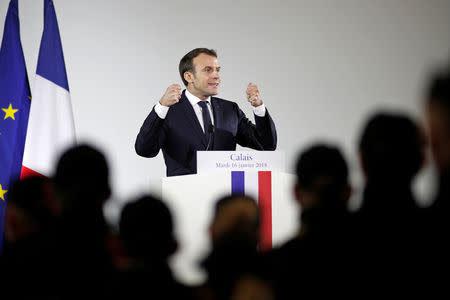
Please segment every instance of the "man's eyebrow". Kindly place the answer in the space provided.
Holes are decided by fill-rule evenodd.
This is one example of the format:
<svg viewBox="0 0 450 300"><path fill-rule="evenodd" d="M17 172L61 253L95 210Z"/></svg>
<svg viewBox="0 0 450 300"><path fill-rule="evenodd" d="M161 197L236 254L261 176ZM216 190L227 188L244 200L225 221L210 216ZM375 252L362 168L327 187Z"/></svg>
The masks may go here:
<svg viewBox="0 0 450 300"><path fill-rule="evenodd" d="M213 69L221 69L221 66L215 66L217 67L213 66L205 66L201 69L204 70L208 68Z"/></svg>

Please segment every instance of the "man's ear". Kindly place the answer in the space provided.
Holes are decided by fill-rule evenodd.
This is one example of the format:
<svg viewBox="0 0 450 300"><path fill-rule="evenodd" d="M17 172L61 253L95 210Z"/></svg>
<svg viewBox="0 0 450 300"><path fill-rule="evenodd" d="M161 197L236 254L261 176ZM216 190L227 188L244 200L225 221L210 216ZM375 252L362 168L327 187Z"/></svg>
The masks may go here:
<svg viewBox="0 0 450 300"><path fill-rule="evenodd" d="M299 184L297 183L295 183L294 188L294 192L295 200L302 208L302 199L303 201L301 194L302 194L301 192L301 188Z"/></svg>
<svg viewBox="0 0 450 300"><path fill-rule="evenodd" d="M185 72L184 72L183 76L185 80L189 83L192 83L194 79L194 74L188 71L187 71Z"/></svg>

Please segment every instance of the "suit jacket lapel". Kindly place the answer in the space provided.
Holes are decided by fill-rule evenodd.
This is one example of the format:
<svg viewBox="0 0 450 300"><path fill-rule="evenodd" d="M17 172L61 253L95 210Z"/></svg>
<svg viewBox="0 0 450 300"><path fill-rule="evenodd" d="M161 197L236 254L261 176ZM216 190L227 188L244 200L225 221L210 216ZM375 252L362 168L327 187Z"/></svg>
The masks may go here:
<svg viewBox="0 0 450 300"><path fill-rule="evenodd" d="M223 123L223 110L216 98L213 98L212 96L211 100L212 110L213 108L214 122L215 128L221 128Z"/></svg>
<svg viewBox="0 0 450 300"><path fill-rule="evenodd" d="M200 139L205 147L207 146L207 142L206 137L202 129L198 119L192 106L190 102L185 95L185 91L183 91L182 96L179 103L182 107L184 111L184 114L189 121L190 124L192 125L194 134Z"/></svg>

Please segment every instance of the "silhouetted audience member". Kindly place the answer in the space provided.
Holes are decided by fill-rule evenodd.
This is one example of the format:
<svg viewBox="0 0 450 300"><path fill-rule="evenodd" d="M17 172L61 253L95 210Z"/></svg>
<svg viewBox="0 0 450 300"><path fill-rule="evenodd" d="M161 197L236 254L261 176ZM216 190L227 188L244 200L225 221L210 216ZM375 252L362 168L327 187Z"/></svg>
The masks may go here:
<svg viewBox="0 0 450 300"><path fill-rule="evenodd" d="M352 221L351 215L347 209L348 200L351 194L351 188L348 178L348 168L344 157L336 147L323 144L315 144L301 153L297 162L296 171L295 198L301 209L301 222L298 235L277 249L268 254L269 268L276 294L276 299L299 299L301 295L310 295L321 296L331 293L335 298L339 295L348 295L347 291L351 273L351 264L350 257L353 250L351 245Z"/></svg>
<svg viewBox="0 0 450 300"><path fill-rule="evenodd" d="M428 83L426 98L426 119L433 158L439 173L438 192L434 201L427 210L427 221L429 249L428 256L434 259L429 263L435 268L442 268L443 272L447 270L442 261L448 261L449 249L447 238L449 234L450 206L450 66L446 70L438 72L431 77Z"/></svg>
<svg viewBox="0 0 450 300"><path fill-rule="evenodd" d="M174 227L171 213L166 205L160 200L148 194L126 204L122 211L119 224L120 230L120 238L124 247L128 262L118 273L111 288L112 292L111 298L116 299L193 299L191 288L179 283L173 276L167 261L176 251L177 245L174 235Z"/></svg>
<svg viewBox="0 0 450 300"><path fill-rule="evenodd" d="M79 145L68 150L61 156L57 164L54 179L56 196L60 199L62 208L58 230L58 239L60 250L61 277L58 285L64 299L79 299L88 295L94 298L100 298L105 292L113 269L110 255L106 246L110 232L103 214L103 205L110 195L109 170L105 156L98 150L88 145Z"/></svg>
<svg viewBox="0 0 450 300"><path fill-rule="evenodd" d="M58 296L53 288L57 273L57 266L54 260L56 253L56 241L54 229L56 221L55 212L56 206L54 200L50 180L42 177L30 177L21 181L15 182L9 191L5 220L5 241L2 255L0 259L0 275L1 297L7 299L54 299Z"/></svg>
<svg viewBox="0 0 450 300"><path fill-rule="evenodd" d="M210 234L212 250L202 263L208 275L207 282L197 290L200 299L216 300L229 299L256 299L267 300L273 299L271 289L262 276L262 270L263 266L257 249L259 240L259 211L255 200L246 196L237 195L224 197L218 200L215 206L214 215L210 227Z"/></svg>
<svg viewBox="0 0 450 300"><path fill-rule="evenodd" d="M420 211L412 192L412 181L423 165L425 140L420 128L409 118L403 115L387 113L378 113L369 119L362 132L359 143L359 148L361 165L366 181L364 189L362 206L357 213L360 247L360 273L369 279L366 283L380 290L386 291L392 289L400 290L407 286L402 286L398 279L403 278L408 285L419 275L416 271L417 264L420 257L420 249L423 245L422 240ZM384 274L376 279L374 274Z"/></svg>
<svg viewBox="0 0 450 300"><path fill-rule="evenodd" d="M393 213L396 220L399 212L410 211L416 209L417 205L411 191L411 182L423 165L425 140L418 126L409 118L405 116L387 113L379 113L370 118L364 129L360 138L359 146L360 160L366 183L361 212Z"/></svg>

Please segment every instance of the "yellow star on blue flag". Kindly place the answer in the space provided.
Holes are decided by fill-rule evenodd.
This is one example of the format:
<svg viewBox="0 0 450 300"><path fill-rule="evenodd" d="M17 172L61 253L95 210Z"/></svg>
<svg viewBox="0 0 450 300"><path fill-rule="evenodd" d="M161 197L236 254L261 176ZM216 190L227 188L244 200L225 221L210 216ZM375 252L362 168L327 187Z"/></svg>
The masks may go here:
<svg viewBox="0 0 450 300"><path fill-rule="evenodd" d="M14 115L18 110L19 109L14 109L12 108L12 104L10 103L8 108L2 108L2 109L5 113L4 121L5 120L8 118L13 118L11 119L15 120L15 116Z"/></svg>
<svg viewBox="0 0 450 300"><path fill-rule="evenodd" d="M0 186L0 199L5 200L5 197L4 196L7 191L8 190L3 190L1 183Z"/></svg>

